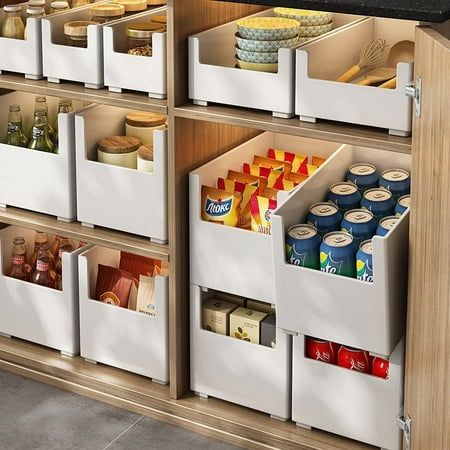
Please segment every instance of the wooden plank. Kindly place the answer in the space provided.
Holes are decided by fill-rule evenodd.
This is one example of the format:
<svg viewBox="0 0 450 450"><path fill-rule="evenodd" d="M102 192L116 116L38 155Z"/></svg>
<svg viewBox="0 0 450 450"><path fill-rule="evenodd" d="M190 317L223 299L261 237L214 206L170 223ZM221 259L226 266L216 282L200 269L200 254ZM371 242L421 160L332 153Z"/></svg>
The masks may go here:
<svg viewBox="0 0 450 450"><path fill-rule="evenodd" d="M450 178L450 123L448 117L448 106L450 102L450 42L432 28L423 27L416 31L416 75L422 78L422 112L420 118L415 118L413 132L412 199L410 241L410 258L406 377L405 411L412 419L412 449L417 450L450 449L450 382L450 341L449 337L450 323L450 278L449 274L450 260L450 210L449 206L450 198L449 182Z"/></svg>
<svg viewBox="0 0 450 450"><path fill-rule="evenodd" d="M6 208L0 208L0 222L8 224L64 236L89 243L119 250L122 250L137 254L168 261L169 259L168 245L164 245L152 243L149 238L141 237L135 235L98 227L93 229L82 226L80 222L67 223L59 221L55 218L47 215L10 207Z"/></svg>
<svg viewBox="0 0 450 450"><path fill-rule="evenodd" d="M267 415L215 399L204 400L190 394L178 400L169 399L169 387L155 384L143 377L102 365L92 365L79 358L67 358L50 349L15 339L0 338L0 368L83 395L200 433L246 448L296 450L370 450L374 447L315 430L309 431L297 427L291 422L283 423L270 419Z"/></svg>
<svg viewBox="0 0 450 450"><path fill-rule="evenodd" d="M305 137L380 149L403 153L411 153L411 138L390 136L386 130L327 121L320 121L315 124L302 122L298 118L286 119L274 118L270 113L242 108L213 105L207 107L203 107L190 104L186 104L180 107L175 108L175 117L180 117L222 123L232 125L238 125L256 129Z"/></svg>
<svg viewBox="0 0 450 450"><path fill-rule="evenodd" d="M118 93L109 92L106 88L97 90L85 88L82 84L73 82L63 81L59 84L53 83L49 83L45 80L31 80L25 79L23 75L9 73L0 75L0 88L20 91L63 98L67 97L72 99L82 101L132 109L143 110L167 114L167 100L150 99L145 93L130 92Z"/></svg>

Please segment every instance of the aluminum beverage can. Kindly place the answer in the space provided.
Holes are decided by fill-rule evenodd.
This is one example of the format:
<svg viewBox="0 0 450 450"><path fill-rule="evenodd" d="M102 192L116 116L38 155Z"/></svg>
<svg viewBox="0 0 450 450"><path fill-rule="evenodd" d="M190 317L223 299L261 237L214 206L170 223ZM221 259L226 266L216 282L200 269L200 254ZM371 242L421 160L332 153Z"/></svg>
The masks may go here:
<svg viewBox="0 0 450 450"><path fill-rule="evenodd" d="M387 216L380 220L379 224L376 231L376 235L382 236L386 236L393 227L398 223L399 219L399 217L395 216Z"/></svg>
<svg viewBox="0 0 450 450"><path fill-rule="evenodd" d="M356 185L350 182L341 182L332 185L329 192L328 197L328 201L335 203L338 207L341 214L352 209L360 208L361 195Z"/></svg>
<svg viewBox="0 0 450 450"><path fill-rule="evenodd" d="M287 263L318 270L320 267L320 261L319 256L321 239L315 227L308 224L301 224L297 225L293 225L288 229L286 237L286 247Z"/></svg>
<svg viewBox="0 0 450 450"><path fill-rule="evenodd" d="M305 347L306 349L305 353L307 358L313 359L332 364L336 364L337 362L338 344L332 342L319 339L311 337L306 337L305 342Z"/></svg>
<svg viewBox="0 0 450 450"><path fill-rule="evenodd" d="M358 249L361 242L371 238L375 234L377 227L376 221L372 213L365 209L354 209L345 213L344 217L341 224L341 230L350 233L353 237L355 244Z"/></svg>
<svg viewBox="0 0 450 450"><path fill-rule="evenodd" d="M355 278L356 273L355 256L356 251L352 236L348 233L339 231L340 232L332 232L325 235L320 248L320 265L321 271L333 274Z"/></svg>
<svg viewBox="0 0 450 450"><path fill-rule="evenodd" d="M385 379L389 378L389 361L385 359L378 357L374 357L372 361L372 372L371 370L372 375L382 378L386 378Z"/></svg>
<svg viewBox="0 0 450 450"><path fill-rule="evenodd" d="M349 167L346 177L346 180L351 182L355 184L358 188L361 194L365 191L372 188L378 187L379 183L379 174L375 166L371 164L365 163L357 163L359 164L354 164Z"/></svg>
<svg viewBox="0 0 450 450"><path fill-rule="evenodd" d="M341 346L338 352L338 366L366 373L371 373L370 360L370 354L366 351L345 346Z"/></svg>
<svg viewBox="0 0 450 450"><path fill-rule="evenodd" d="M307 216L307 223L312 225L316 228L318 232L321 237L330 232L339 230L342 217L336 205L330 202L324 202L313 204L310 208L309 213Z"/></svg>
<svg viewBox="0 0 450 450"><path fill-rule="evenodd" d="M375 188L367 190L365 193L364 191L363 197L361 201L361 207L367 209L372 212L374 216L377 223L384 217L388 216L393 215L395 207L395 202L391 192L384 188Z"/></svg>
<svg viewBox="0 0 450 450"><path fill-rule="evenodd" d="M395 202L402 196L410 193L410 176L409 172L403 169L390 169L383 172L380 178L379 182L379 186L387 189L392 192Z"/></svg>
<svg viewBox="0 0 450 450"><path fill-rule="evenodd" d="M411 200L410 195L405 195L401 197L400 197L397 203L395 208L395 212L396 216L400 217L409 207L410 209Z"/></svg>
<svg viewBox="0 0 450 450"><path fill-rule="evenodd" d="M358 280L369 282L373 282L373 245L372 240L365 240L360 246L358 251L356 255L356 276Z"/></svg>

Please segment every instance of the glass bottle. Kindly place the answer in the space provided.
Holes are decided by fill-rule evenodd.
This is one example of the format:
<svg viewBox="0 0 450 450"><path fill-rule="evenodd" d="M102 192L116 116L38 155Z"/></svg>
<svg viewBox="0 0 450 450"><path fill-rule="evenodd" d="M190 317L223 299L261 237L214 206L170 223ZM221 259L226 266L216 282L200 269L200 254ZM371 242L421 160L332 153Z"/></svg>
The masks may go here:
<svg viewBox="0 0 450 450"><path fill-rule="evenodd" d="M74 8L76 8L82 6L84 6L89 4L92 2L89 0L72 0L71 5L72 10Z"/></svg>
<svg viewBox="0 0 450 450"><path fill-rule="evenodd" d="M45 16L45 9L42 7L28 7L26 11L26 21L24 33L24 38L26 41L27 37L27 31L28 19L31 18L35 19L40 18Z"/></svg>
<svg viewBox="0 0 450 450"><path fill-rule="evenodd" d="M54 257L49 248L48 243L48 237L47 233L43 232L36 232L35 237L35 246L34 251L29 263L33 271L35 270L38 257L40 251L44 248L46 248L48 254L47 256L52 267L54 266Z"/></svg>
<svg viewBox="0 0 450 450"><path fill-rule="evenodd" d="M65 252L69 253L73 251L74 250L71 243L70 242L67 238L62 238L60 248L59 247L58 257L55 264L55 270L57 278L57 288L58 290L62 290L62 267L63 263L62 258L62 254Z"/></svg>
<svg viewBox="0 0 450 450"><path fill-rule="evenodd" d="M21 16L22 6L18 5L4 5L3 9L5 13L5 18L2 26L1 33L2 37L8 38L19 39L24 39L24 32L25 28L24 23Z"/></svg>
<svg viewBox="0 0 450 450"><path fill-rule="evenodd" d="M35 270L31 278L32 283L52 288L56 288L55 279L51 276L50 269L50 263L49 259L48 254L45 250L40 250L39 252Z"/></svg>
<svg viewBox="0 0 450 450"><path fill-rule="evenodd" d="M51 12L53 14L55 14L63 12L70 9L70 7L67 1L55 1L50 4Z"/></svg>
<svg viewBox="0 0 450 450"><path fill-rule="evenodd" d="M28 3L28 7L37 8L35 7L40 7L45 8L46 4L46 1L44 0L29 0Z"/></svg>
<svg viewBox="0 0 450 450"><path fill-rule="evenodd" d="M35 107L34 105L35 112L38 110L44 110L47 116L48 132L49 137L52 142L55 142L55 130L50 121L49 116L47 100L45 96L36 96L35 99Z"/></svg>
<svg viewBox="0 0 450 450"><path fill-rule="evenodd" d="M73 109L72 100L68 99L62 99L59 101L58 114L67 114L73 112ZM55 142L58 147L59 144L59 131L57 126L56 129L56 138Z"/></svg>
<svg viewBox="0 0 450 450"><path fill-rule="evenodd" d="M5 143L11 145L22 147L28 147L28 140L23 132L22 127L22 120L21 109L20 105L15 104L9 106L9 110L7 130L7 135Z"/></svg>
<svg viewBox="0 0 450 450"><path fill-rule="evenodd" d="M50 139L48 129L47 113L43 110L36 110L34 114L34 122L32 130L32 138L28 146L30 149L53 153L57 152L56 151L53 141Z"/></svg>
<svg viewBox="0 0 450 450"><path fill-rule="evenodd" d="M14 238L13 244L12 261L12 268L10 273L10 277L21 280L28 281L29 275L26 265L26 250L25 239L19 236Z"/></svg>

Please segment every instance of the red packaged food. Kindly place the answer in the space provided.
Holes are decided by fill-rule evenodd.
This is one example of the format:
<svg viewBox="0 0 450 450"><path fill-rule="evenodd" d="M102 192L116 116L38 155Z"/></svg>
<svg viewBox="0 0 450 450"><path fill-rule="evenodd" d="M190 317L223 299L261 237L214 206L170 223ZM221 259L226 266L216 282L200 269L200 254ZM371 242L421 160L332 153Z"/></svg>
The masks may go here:
<svg viewBox="0 0 450 450"><path fill-rule="evenodd" d="M96 299L102 302L117 306L127 308L130 292L133 282L133 274L119 269L99 264L98 267L98 272L96 288Z"/></svg>
<svg viewBox="0 0 450 450"><path fill-rule="evenodd" d="M264 234L271 235L271 221L273 212L277 206L277 201L273 199L269 199L264 197L258 196L253 196L250 201L251 205L251 215L252 213L251 227L252 231Z"/></svg>
<svg viewBox="0 0 450 450"><path fill-rule="evenodd" d="M229 226L236 227L239 222L241 200L240 195L206 186L202 186L202 219L207 221L214 222Z"/></svg>
<svg viewBox="0 0 450 450"><path fill-rule="evenodd" d="M268 158L276 159L276 160L288 162L292 164L292 172L299 173L302 167L308 165L308 157L303 155L298 154L291 152L269 148L268 153Z"/></svg>
<svg viewBox="0 0 450 450"><path fill-rule="evenodd" d="M292 170L292 165L290 162L275 160L277 159L267 158L258 155L254 155L253 164L256 165L269 168L269 169L284 173L285 175L289 174Z"/></svg>

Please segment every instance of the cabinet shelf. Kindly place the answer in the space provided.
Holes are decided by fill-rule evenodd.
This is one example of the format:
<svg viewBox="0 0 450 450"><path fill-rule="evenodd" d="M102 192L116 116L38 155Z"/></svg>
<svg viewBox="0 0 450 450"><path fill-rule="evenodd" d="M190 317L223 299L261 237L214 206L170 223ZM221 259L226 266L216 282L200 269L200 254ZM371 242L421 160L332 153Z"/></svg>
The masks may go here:
<svg viewBox="0 0 450 450"><path fill-rule="evenodd" d="M165 261L169 261L169 254L168 245L164 245L153 243L147 238L107 229L97 227L93 229L84 227L78 222L67 223L59 221L56 218L42 214L10 207L4 209L0 207L0 223L31 228L50 233L62 235L92 244L103 246L114 249L126 251L158 259Z"/></svg>
<svg viewBox="0 0 450 450"><path fill-rule="evenodd" d="M284 119L275 118L269 113L242 108L221 106L212 106L204 107L188 104L175 108L175 117L221 123L242 127L246 127L260 130L324 140L397 152L402 153L411 153L411 138L390 136L386 130L325 121L320 121L315 124L300 122L298 118Z"/></svg>
<svg viewBox="0 0 450 450"><path fill-rule="evenodd" d="M54 83L49 83L45 80L30 80L21 75L8 73L5 73L0 76L0 88L11 90L17 90L42 95L46 95L60 97L67 97L76 100L125 108L150 111L160 113L167 114L167 100L161 100L150 98L146 94L132 92L116 93L110 92L106 88L98 90L85 88L82 84L78 83L62 81L60 84Z"/></svg>

